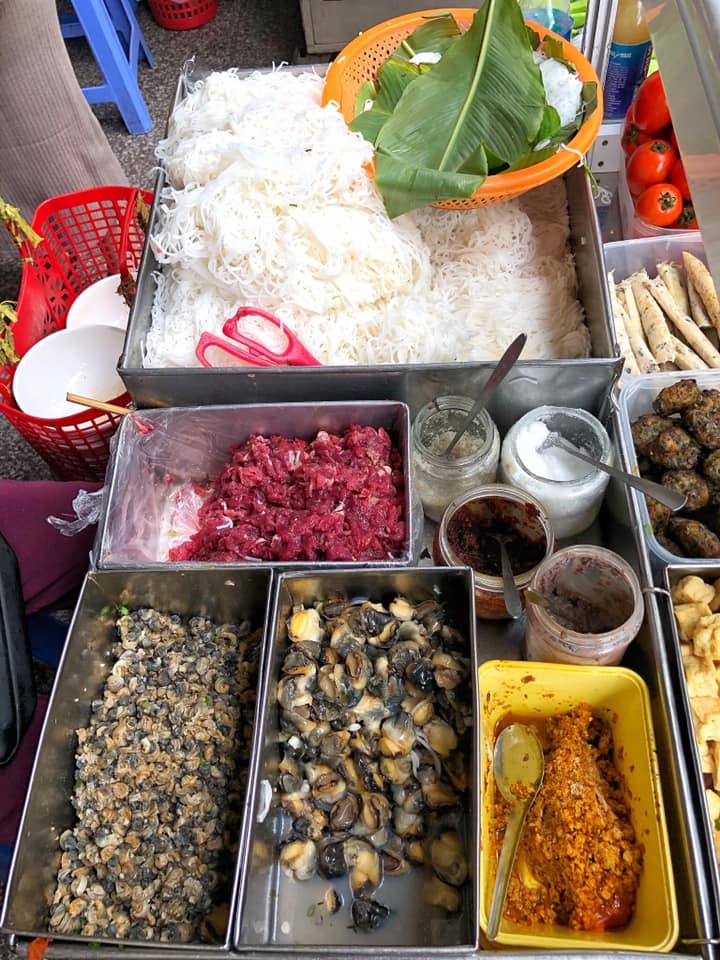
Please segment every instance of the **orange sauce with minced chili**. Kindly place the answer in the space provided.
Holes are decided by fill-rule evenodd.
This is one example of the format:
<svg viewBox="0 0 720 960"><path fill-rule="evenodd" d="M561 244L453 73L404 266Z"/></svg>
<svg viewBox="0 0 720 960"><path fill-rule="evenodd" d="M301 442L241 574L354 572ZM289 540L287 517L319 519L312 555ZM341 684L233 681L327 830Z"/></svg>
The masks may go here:
<svg viewBox="0 0 720 960"><path fill-rule="evenodd" d="M632 918L643 861L643 850L632 825L623 779L614 762L612 730L608 724L593 714L586 703L560 716L526 720L536 729L545 753L545 774L543 784L529 812L510 881L504 917L521 925L560 924L576 930L601 931L625 926ZM508 805L496 789L494 799L494 841L498 856L508 815ZM522 717L503 718L497 729Z"/></svg>

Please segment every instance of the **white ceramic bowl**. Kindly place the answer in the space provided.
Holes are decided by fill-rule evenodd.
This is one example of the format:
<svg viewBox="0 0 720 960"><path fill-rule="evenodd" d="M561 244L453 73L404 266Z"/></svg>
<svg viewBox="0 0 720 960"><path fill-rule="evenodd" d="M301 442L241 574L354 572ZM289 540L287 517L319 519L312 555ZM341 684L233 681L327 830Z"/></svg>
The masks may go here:
<svg viewBox="0 0 720 960"><path fill-rule="evenodd" d="M117 327L125 331L128 322L129 308L123 297L118 291L121 279L120 274L114 274L91 284L80 293L69 308L66 318L66 328L71 329L82 326L102 324Z"/></svg>
<svg viewBox="0 0 720 960"><path fill-rule="evenodd" d="M125 334L120 328L102 325L91 325L57 331L46 336L30 348L17 365L13 381L13 393L18 407L27 414L44 419L59 419L90 408L67 401L66 394L70 392L100 401L110 401L119 397L126 391L116 369L123 346Z"/></svg>

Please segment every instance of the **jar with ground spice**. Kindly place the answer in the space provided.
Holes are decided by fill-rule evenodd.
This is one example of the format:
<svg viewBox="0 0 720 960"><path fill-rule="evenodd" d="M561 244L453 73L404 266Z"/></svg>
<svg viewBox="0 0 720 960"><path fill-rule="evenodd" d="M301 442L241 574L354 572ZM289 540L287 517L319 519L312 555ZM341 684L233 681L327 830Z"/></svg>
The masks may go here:
<svg viewBox="0 0 720 960"><path fill-rule="evenodd" d="M529 585L534 602L527 602L526 658L530 660L589 665L615 665L620 662L627 648L638 632L644 618L644 601L638 578L630 565L619 555L608 549L590 544L581 544L563 548L544 560L534 572Z"/></svg>
<svg viewBox="0 0 720 960"><path fill-rule="evenodd" d="M500 484L490 484L471 490L448 505L435 532L433 547L433 560L438 565L471 567L473 571L476 616L486 619L509 619L505 602L499 540L503 540L507 551L515 583L521 598L537 567L555 549L555 537L547 515L539 501L522 491Z"/></svg>
<svg viewBox="0 0 720 960"><path fill-rule="evenodd" d="M593 523L599 511L609 479L607 474L573 456L552 442L554 435L558 435L573 444L579 451L606 463L611 463L612 451L610 439L604 427L596 417L581 408L569 408L545 405L537 408L526 414L511 427L503 442L500 464L500 479L537 497L548 512L557 538L573 537L585 530Z"/></svg>
<svg viewBox="0 0 720 960"><path fill-rule="evenodd" d="M472 488L495 481L500 451L500 438L495 424L485 408L479 411L449 455L445 457L445 451L472 409L473 399L460 396L443 396L434 399L422 408L415 419L412 430L412 462L414 486L421 499L425 516L437 522L450 502Z"/></svg>

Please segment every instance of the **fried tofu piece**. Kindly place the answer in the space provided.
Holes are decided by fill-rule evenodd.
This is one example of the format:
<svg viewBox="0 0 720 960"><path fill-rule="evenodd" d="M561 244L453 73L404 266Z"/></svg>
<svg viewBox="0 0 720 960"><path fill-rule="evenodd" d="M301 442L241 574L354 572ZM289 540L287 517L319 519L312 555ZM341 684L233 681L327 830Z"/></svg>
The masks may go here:
<svg viewBox="0 0 720 960"><path fill-rule="evenodd" d="M708 616L703 616L698 619L692 633L693 650L696 656L710 658L714 660L720 660L720 613L712 613Z"/></svg>
<svg viewBox="0 0 720 960"><path fill-rule="evenodd" d="M696 741L698 749L701 769L702 773L712 776L713 772L713 764L709 744L701 735L699 731L700 725L696 723Z"/></svg>
<svg viewBox="0 0 720 960"><path fill-rule="evenodd" d="M708 583L699 576L695 575L689 575L680 579L672 590L672 598L673 602L678 604L685 603L699 603L710 604L715 595L715 586Z"/></svg>
<svg viewBox="0 0 720 960"><path fill-rule="evenodd" d="M687 643L693 641L694 632L700 620L713 615L711 610L707 602L690 602L686 603L679 603L674 606L674 610L680 641Z"/></svg>
<svg viewBox="0 0 720 960"><path fill-rule="evenodd" d="M718 685L718 675L712 659L696 656L693 652L683 656L688 694L692 703L695 699L706 698L716 698L720 696L720 689Z"/></svg>

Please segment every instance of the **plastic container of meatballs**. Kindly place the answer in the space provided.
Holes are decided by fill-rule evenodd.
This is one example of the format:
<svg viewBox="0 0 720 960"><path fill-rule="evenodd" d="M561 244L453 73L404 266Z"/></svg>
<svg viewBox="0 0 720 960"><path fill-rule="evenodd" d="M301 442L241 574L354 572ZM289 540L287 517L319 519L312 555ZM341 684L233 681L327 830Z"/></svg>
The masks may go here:
<svg viewBox="0 0 720 960"><path fill-rule="evenodd" d="M668 563L678 565L704 563L720 566L720 381L720 369L694 372L664 372L637 377L622 387L618 401L621 454L627 469L675 487L688 495L687 506L673 514L634 489L629 492L641 524L651 560L661 571Z"/></svg>
<svg viewBox="0 0 720 960"><path fill-rule="evenodd" d="M239 950L343 955L372 952L426 957L431 950L467 954L478 948L478 853L479 849L476 651L472 575L469 569L418 567L400 571L380 570L283 573L278 577L251 775L250 818L236 921L235 946Z"/></svg>

